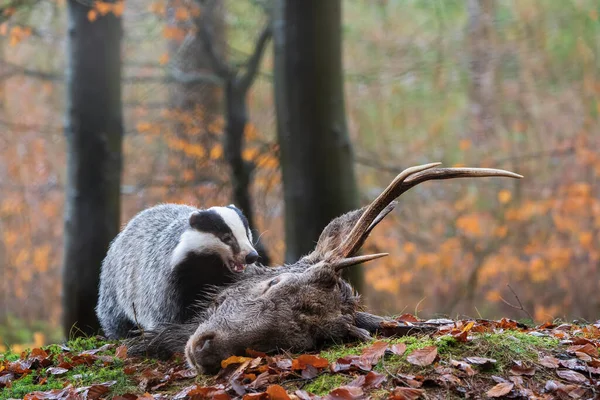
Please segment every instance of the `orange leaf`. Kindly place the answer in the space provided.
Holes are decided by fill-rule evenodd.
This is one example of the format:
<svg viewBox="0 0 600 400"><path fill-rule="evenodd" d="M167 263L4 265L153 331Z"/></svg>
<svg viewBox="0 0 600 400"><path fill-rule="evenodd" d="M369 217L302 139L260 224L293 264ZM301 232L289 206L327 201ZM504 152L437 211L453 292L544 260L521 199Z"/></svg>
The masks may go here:
<svg viewBox="0 0 600 400"><path fill-rule="evenodd" d="M94 22L97 18L97 14L96 10L92 10L94 9L88 11L87 17L90 22Z"/></svg>
<svg viewBox="0 0 600 400"><path fill-rule="evenodd" d="M112 4L106 2L100 1L96 1L95 4L95 9L103 16L107 15L112 9Z"/></svg>
<svg viewBox="0 0 600 400"><path fill-rule="evenodd" d="M168 53L164 53L160 56L159 61L160 65L166 65L169 61L169 57Z"/></svg>
<svg viewBox="0 0 600 400"><path fill-rule="evenodd" d="M267 388L266 392L269 396L270 400L290 400L290 398L287 393L285 389L281 386L274 384L275 385L271 385Z"/></svg>
<svg viewBox="0 0 600 400"><path fill-rule="evenodd" d="M122 16L124 11L124 1L119 1L113 5L112 10L113 14L118 17Z"/></svg>
<svg viewBox="0 0 600 400"><path fill-rule="evenodd" d="M505 204L509 202L511 200L512 196L511 192L509 190L503 189L505 190L501 190L498 194L498 199L501 204Z"/></svg>
<svg viewBox="0 0 600 400"><path fill-rule="evenodd" d="M309 365L315 368L326 368L329 364L328 360L314 355L304 354L293 360L292 365L292 369L296 370L300 370L305 369L307 365Z"/></svg>
<svg viewBox="0 0 600 400"><path fill-rule="evenodd" d="M224 368L231 364L241 364L247 361L253 360L251 359L253 358L238 356L230 356L230 357L222 361L221 362L221 367Z"/></svg>

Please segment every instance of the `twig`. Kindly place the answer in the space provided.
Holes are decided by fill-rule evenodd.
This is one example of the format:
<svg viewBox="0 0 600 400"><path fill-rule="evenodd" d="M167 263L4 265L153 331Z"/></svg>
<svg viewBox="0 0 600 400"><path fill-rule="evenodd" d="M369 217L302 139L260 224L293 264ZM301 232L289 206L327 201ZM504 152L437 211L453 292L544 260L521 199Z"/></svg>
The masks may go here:
<svg viewBox="0 0 600 400"><path fill-rule="evenodd" d="M134 320L136 324L137 327L141 333L146 351L146 357L149 358L148 345L147 341L146 340L146 336L143 328L140 324L137 318L137 314L134 301L132 304L133 312L134 316Z"/></svg>
<svg viewBox="0 0 600 400"><path fill-rule="evenodd" d="M511 284L507 284L507 286L511 291L515 297L519 305L520 306L516 306L510 303L503 298L501 296L500 298L505 304L512 308L522 311L527 314L527 316L532 320L530 321L534 321L534 319L532 315L525 309L516 293L510 285Z"/></svg>

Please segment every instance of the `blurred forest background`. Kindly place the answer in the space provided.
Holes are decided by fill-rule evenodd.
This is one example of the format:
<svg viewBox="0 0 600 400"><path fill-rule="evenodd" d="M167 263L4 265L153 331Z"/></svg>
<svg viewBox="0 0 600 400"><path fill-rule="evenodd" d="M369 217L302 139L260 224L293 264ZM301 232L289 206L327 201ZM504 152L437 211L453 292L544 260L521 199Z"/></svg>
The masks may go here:
<svg viewBox="0 0 600 400"><path fill-rule="evenodd" d="M446 166L500 167L525 175L522 181L496 179L429 182L402 196L398 209L375 230L365 249L390 252L390 256L364 267L363 295L370 310L392 314L411 312L425 317L438 315L524 318L528 315L504 303L518 304L511 288L537 323L559 317L597 319L600 314L600 4L595 0L342 0L343 76L346 123L354 151L353 166L346 171L316 170L332 182L355 178L359 194L353 206L363 205L373 199L399 171L412 165L441 160ZM108 18L122 20L122 76L123 156L120 217L123 224L139 211L160 202L181 202L206 207L236 200L231 174L235 160L228 157L224 143L227 103L236 78L251 70L257 44L280 0L220 0L206 14L204 0L128 0L124 2L85 2L87 20L94 25ZM67 141L64 128L68 94L67 2L63 0L0 1L0 345L55 341L61 339L61 299L65 194L67 187ZM265 37L265 53L247 90L248 122L243 129L241 176L249 178L253 222L274 266L286 258L284 192L281 169L274 84L278 68L272 42ZM286 79L297 82L289 90L314 84L319 75L286 72ZM273 40L277 48L280 21L274 16ZM196 42L211 39L211 47ZM210 23L208 31L197 24ZM328 101L315 97L316 105ZM306 50L297 57L311 56Z"/></svg>

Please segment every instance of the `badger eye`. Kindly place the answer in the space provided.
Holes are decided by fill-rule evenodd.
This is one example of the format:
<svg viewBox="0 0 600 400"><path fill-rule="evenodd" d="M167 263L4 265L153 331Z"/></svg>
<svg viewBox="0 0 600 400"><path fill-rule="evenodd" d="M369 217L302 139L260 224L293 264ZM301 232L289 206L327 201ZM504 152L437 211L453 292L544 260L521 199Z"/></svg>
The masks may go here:
<svg viewBox="0 0 600 400"><path fill-rule="evenodd" d="M229 236L224 236L222 240L223 242L227 244L231 244L233 239L232 238L232 237L228 235Z"/></svg>
<svg viewBox="0 0 600 400"><path fill-rule="evenodd" d="M268 284L268 287L271 287L277 284L278 282L279 284L280 279L278 278L274 278L276 279L272 279Z"/></svg>

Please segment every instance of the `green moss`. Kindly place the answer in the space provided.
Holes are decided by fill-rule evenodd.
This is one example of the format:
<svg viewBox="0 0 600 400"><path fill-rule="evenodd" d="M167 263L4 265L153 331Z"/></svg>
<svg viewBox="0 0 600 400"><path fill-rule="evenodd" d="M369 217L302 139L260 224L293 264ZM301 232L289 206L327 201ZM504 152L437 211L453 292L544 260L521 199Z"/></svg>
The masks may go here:
<svg viewBox="0 0 600 400"><path fill-rule="evenodd" d="M110 342L105 341L100 338L96 336L90 337L78 337L68 341L66 345L73 353L81 352L82 351L96 349Z"/></svg>
<svg viewBox="0 0 600 400"><path fill-rule="evenodd" d="M340 386L342 386L348 383L352 380L352 377L350 376L339 374L331 374L327 373L320 375L316 378L309 384L304 387L307 392L312 393L318 395L326 395L334 389Z"/></svg>
<svg viewBox="0 0 600 400"><path fill-rule="evenodd" d="M41 379L40 375L34 373L26 376L18 380L12 382L12 388L4 388L0 393L0 399L19 398L23 398L28 393L35 391L46 391L54 389L59 389L63 387L63 382L53 376L48 377L46 382L42 385L37 384Z"/></svg>

